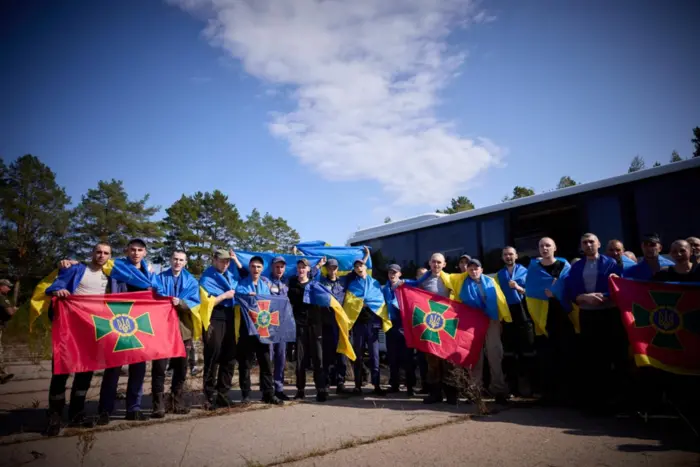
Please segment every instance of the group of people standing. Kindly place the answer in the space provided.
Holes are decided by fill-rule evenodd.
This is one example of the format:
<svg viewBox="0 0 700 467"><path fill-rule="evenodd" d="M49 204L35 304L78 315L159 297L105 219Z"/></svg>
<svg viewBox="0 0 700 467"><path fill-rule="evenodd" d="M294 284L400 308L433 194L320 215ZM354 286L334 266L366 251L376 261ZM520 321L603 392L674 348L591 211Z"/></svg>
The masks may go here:
<svg viewBox="0 0 700 467"><path fill-rule="evenodd" d="M211 265L197 281L186 269L187 257L185 251L173 251L168 270L156 275L146 260L147 244L142 238L129 241L125 257L110 262L112 252L109 244L97 243L87 264L64 260L57 278L45 293L49 296L90 295L147 290L170 297L180 319L180 333L188 353L200 335L204 344L203 383L206 409L232 406L229 394L237 362L242 402L249 401L251 390L250 366L257 360L263 402L278 405L289 399L283 390L286 359L286 343L265 345L245 330L245 319L235 330L234 299L236 295L282 295L290 300L296 325L296 399L305 399L307 364L312 368L317 402L326 402L332 383L338 393L362 394L365 349L369 356L370 379L376 396L400 390L400 371L404 369L407 394L425 393L424 403L458 403L460 383L453 364L429 354L415 356L415 351L406 347L395 289L404 283L482 310L490 319L485 342L477 364L468 370L475 387L482 387L485 359L489 368L489 391L499 403L506 403L511 394L528 395L538 391L544 401L565 402L585 390L585 399L592 404L607 403L622 385L627 365L627 342L620 315L609 296L608 277L613 274L645 280L700 282L700 240L693 238L673 242L671 249L672 262L660 256L661 242L657 235L644 236L642 243L643 258L637 262L629 259L621 242L612 239L603 255L598 237L589 233L581 237L582 260L572 264L557 256L555 240L544 237L539 242L539 258L532 260L528 268L517 263L518 254L514 247L502 248L503 267L494 278L485 275L480 261L465 254L459 259L459 273L446 273L444 255L435 252L429 260L429 269L419 270L416 279L403 279L399 264L388 266L388 282L381 288L392 325L386 335L390 370L389 391L381 387L379 368L379 334L383 319L365 305L351 326L351 340L355 354L353 391L346 388L347 357L337 352L339 330L332 310L305 302L305 289L316 280L342 305L351 281L360 281L363 287L380 287L367 271L368 248L363 258L355 260L352 273L340 276L336 259L321 259L313 268L303 256L296 261L296 274L284 281L287 264L283 256L273 258L270 277L263 276L264 259L254 255L245 269L232 250L215 250ZM153 405L150 417L163 418L167 411L181 415L189 411L183 395L188 366L187 357L151 362ZM97 420L87 419L83 408L93 373L75 374L69 406L70 424L80 426L107 425L113 413L121 367L103 371ZM146 362L129 365L126 393L126 419L139 421L149 418L141 408ZM68 375L53 375L49 392L49 436L60 433ZM191 309L199 304L202 291L213 306L206 320L196 318ZM173 372L169 407L165 407L165 378L169 362ZM573 304L579 309L580 324L571 319ZM422 388L416 389L416 366L420 368ZM115 264L111 274L107 263ZM577 358L585 350L586 359Z"/></svg>

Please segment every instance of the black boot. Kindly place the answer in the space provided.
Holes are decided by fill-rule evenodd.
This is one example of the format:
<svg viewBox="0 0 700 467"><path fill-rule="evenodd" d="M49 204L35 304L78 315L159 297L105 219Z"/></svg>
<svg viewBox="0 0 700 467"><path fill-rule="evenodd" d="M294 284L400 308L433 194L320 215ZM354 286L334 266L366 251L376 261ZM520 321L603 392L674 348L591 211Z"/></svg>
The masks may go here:
<svg viewBox="0 0 700 467"><path fill-rule="evenodd" d="M423 399L423 403L426 404L432 404L439 403L443 402L443 397L441 388L436 390L432 390L430 394L431 395L429 395Z"/></svg>
<svg viewBox="0 0 700 467"><path fill-rule="evenodd" d="M127 411L125 416L126 420L131 421L145 421L149 419L149 418L150 417L140 410L137 410L133 411Z"/></svg>
<svg viewBox="0 0 700 467"><path fill-rule="evenodd" d="M151 417L155 419L160 419L165 417L164 393L160 392L161 393L156 393L152 394L153 400L152 412Z"/></svg>
<svg viewBox="0 0 700 467"><path fill-rule="evenodd" d="M457 388L450 386L446 386L445 385L444 390L446 396L446 400L447 404L453 405L457 405L458 403L458 392Z"/></svg>
<svg viewBox="0 0 700 467"><path fill-rule="evenodd" d="M61 412L49 412L49 418L48 425L46 431L47 436L51 437L58 436L61 431Z"/></svg>
<svg viewBox="0 0 700 467"><path fill-rule="evenodd" d="M190 414L190 409L186 406L182 392L182 390L177 390L171 394L172 406L172 413L178 415Z"/></svg>

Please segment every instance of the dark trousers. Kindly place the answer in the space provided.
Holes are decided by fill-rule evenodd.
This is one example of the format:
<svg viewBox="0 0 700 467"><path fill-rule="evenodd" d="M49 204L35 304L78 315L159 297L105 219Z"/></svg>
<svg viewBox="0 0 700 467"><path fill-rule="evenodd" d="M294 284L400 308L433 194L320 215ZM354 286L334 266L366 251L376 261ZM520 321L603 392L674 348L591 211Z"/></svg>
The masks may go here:
<svg viewBox="0 0 700 467"><path fill-rule="evenodd" d="M423 389L427 389L429 385L428 380L428 365L425 352L416 351L416 362L419 372L421 383Z"/></svg>
<svg viewBox="0 0 700 467"><path fill-rule="evenodd" d="M400 327L393 327L386 333L387 341L387 350L390 369L390 374L389 383L391 387L396 388L400 387L400 369L404 369L407 389L412 389L415 385L415 366L413 358L413 350L407 347L404 335Z"/></svg>
<svg viewBox="0 0 700 467"><path fill-rule="evenodd" d="M84 411L85 400L88 392L93 374L92 372L75 373L71 391L69 410L69 419L73 419L79 414ZM62 414L65 403L65 394L67 381L70 375L69 374L57 375L53 374L51 378L49 392L49 413L55 413Z"/></svg>
<svg viewBox="0 0 700 467"><path fill-rule="evenodd" d="M166 371L168 367L172 368L173 372L171 387L171 393L181 392L185 382L187 374L188 362L187 357L155 360L152 363L152 394L163 393L165 390L165 385ZM187 353L192 347L192 340L186 340L184 344Z"/></svg>
<svg viewBox="0 0 700 467"><path fill-rule="evenodd" d="M238 344L238 359L239 365L240 385L242 394L249 394L251 390L251 386L250 369L255 358L259 367L260 389L264 397L270 397L274 395L273 376L272 365L270 359L270 344L261 344L256 336L249 336L242 326L240 340Z"/></svg>
<svg viewBox="0 0 700 467"><path fill-rule="evenodd" d="M555 299L550 299L546 327L549 336L537 336L535 342L540 365L539 377L540 391L545 399L551 402L567 404L576 398L574 376L577 366L577 346L578 340L568 316Z"/></svg>
<svg viewBox="0 0 700 467"><path fill-rule="evenodd" d="M280 342L282 343L269 344L270 348L270 357L273 362L274 369L273 374L274 386L275 392L284 392L284 376L286 365L286 350L287 342Z"/></svg>
<svg viewBox="0 0 700 467"><path fill-rule="evenodd" d="M128 380L126 394L126 412L140 411L143 392L143 384L146 372L146 362L128 365ZM102 383L100 392L99 413L106 412L111 414L114 410L118 384L121 371L121 367L113 367L105 370L102 379Z"/></svg>
<svg viewBox="0 0 700 467"><path fill-rule="evenodd" d="M320 392L327 391L327 386L326 379L322 364L323 353L322 344L322 324L316 322L315 324L297 325L296 330L296 350L297 354L296 367L296 386L298 390L304 390L306 383L306 362L309 358L313 369L313 373L315 388Z"/></svg>
<svg viewBox="0 0 700 467"><path fill-rule="evenodd" d="M535 375L537 366L536 361L535 336L533 322L525 322L517 323L513 322L511 323L503 323L502 339L504 352L503 366L505 375L511 392L515 394L530 393L524 386L532 387L532 381Z"/></svg>
<svg viewBox="0 0 700 467"><path fill-rule="evenodd" d="M233 320L212 320L204 338L204 369L203 373L204 393L207 400L212 401L217 394L227 395L231 388L236 356L236 344L234 324Z"/></svg>
<svg viewBox="0 0 700 467"><path fill-rule="evenodd" d="M379 362L379 328L372 323L358 323L356 322L352 329L352 343L356 358L354 365L355 384L356 388L362 388L363 364L363 358L365 346L368 350L370 361L370 367L371 381L374 386L378 387L380 383Z"/></svg>
<svg viewBox="0 0 700 467"><path fill-rule="evenodd" d="M622 397L628 397L626 389L627 384L628 364L627 352L628 344L627 335L621 320L619 309L615 308L597 310L581 310L579 316L581 328L580 340L582 356L581 360L583 381L580 382L589 406L597 406L601 403L612 402L606 398L611 397L620 403Z"/></svg>
<svg viewBox="0 0 700 467"><path fill-rule="evenodd" d="M339 339L339 331L336 323L323 325L322 338L323 368L328 384L344 385L347 369L347 357L337 352L337 348Z"/></svg>

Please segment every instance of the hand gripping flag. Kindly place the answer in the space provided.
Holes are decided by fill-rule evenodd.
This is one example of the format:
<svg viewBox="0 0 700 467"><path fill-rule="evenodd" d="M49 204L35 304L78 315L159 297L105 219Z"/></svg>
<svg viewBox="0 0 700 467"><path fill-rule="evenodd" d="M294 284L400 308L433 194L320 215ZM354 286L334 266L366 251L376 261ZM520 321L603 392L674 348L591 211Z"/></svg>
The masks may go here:
<svg viewBox="0 0 700 467"><path fill-rule="evenodd" d="M331 309L334 313L339 332L338 339L337 352L347 356L351 361L355 361L356 357L349 336L349 331L352 324L343 307L330 291L324 287L317 281L312 281L306 286L304 294L304 302L312 304L317 306Z"/></svg>
<svg viewBox="0 0 700 467"><path fill-rule="evenodd" d="M477 362L484 343L489 323L489 319L483 311L413 287L401 286L395 289L402 317L405 337L407 346L442 358L462 367L470 367Z"/></svg>
<svg viewBox="0 0 700 467"><path fill-rule="evenodd" d="M51 304L52 297L45 293L48 288L52 286L59 276L59 268L53 271L38 284L35 288L30 299L29 314L30 312L29 324L30 332L34 322L43 314L47 312ZM102 268L105 275L109 277L114 266L114 260L110 259Z"/></svg>
<svg viewBox="0 0 700 467"><path fill-rule="evenodd" d="M312 268L320 261L321 256L300 256L296 255L267 252L236 251L235 253L244 269L248 271L250 260L255 256L260 256L263 260L263 270L262 275L269 278L272 278L272 261L275 257L279 256L283 257L286 263L286 268L282 279L286 280L291 277L296 275L296 262L303 258L307 260ZM229 269L237 280L240 279L235 263L232 261Z"/></svg>
<svg viewBox="0 0 700 467"><path fill-rule="evenodd" d="M264 295L251 296L247 295L236 295L235 300L239 308L240 315L245 321L248 335L257 336L262 344L296 342L296 328L291 305L287 297L282 296ZM237 330L241 328L236 326Z"/></svg>
<svg viewBox="0 0 700 467"><path fill-rule="evenodd" d="M297 250L308 257L323 257L336 259L339 263L338 272L340 276L346 275L353 270L353 263L359 259L363 259L366 254L363 247L354 246L352 247L333 247L328 244L320 245L320 241L313 242L301 243L296 245ZM369 276L371 275L372 265L372 260L370 255L366 264ZM322 269L322 274L326 276L325 265Z"/></svg>
<svg viewBox="0 0 700 467"><path fill-rule="evenodd" d="M102 295L70 296L66 298L56 298L53 305L56 312L52 328L54 371L55 375L97 370L164 358L186 357L185 349L179 330L178 316L169 298L156 299L150 291Z"/></svg>
<svg viewBox="0 0 700 467"><path fill-rule="evenodd" d="M609 279L611 296L619 307L623 323L626 329L637 366L652 366L675 374L700 375L700 285L686 285L637 281L611 276Z"/></svg>

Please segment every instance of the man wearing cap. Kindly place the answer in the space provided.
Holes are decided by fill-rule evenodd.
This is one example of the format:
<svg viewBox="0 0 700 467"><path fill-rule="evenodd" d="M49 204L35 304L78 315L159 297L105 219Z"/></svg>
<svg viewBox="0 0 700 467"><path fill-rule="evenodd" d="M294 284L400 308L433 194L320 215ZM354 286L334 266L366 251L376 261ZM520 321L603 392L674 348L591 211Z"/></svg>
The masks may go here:
<svg viewBox="0 0 700 467"><path fill-rule="evenodd" d="M394 289L401 277L401 267L397 264L391 264L388 268L388 282L382 288L385 301L389 309L389 315L392 323L392 327L387 333L387 350L390 368L390 392L399 392L400 382L400 369L403 368L405 372L407 393L408 396L414 396L415 376L415 368L413 360L413 349L409 349L406 344L400 311Z"/></svg>
<svg viewBox="0 0 700 467"><path fill-rule="evenodd" d="M307 259L302 258L297 261L297 275L289 279L289 286L288 296L291 303L296 324L296 382L297 392L294 398L302 401L305 397L306 371L306 358L310 358L313 369L314 383L317 391L316 400L324 403L328 397L328 392L326 378L322 364L323 353L322 348L322 309L304 302L304 292L310 281L309 275L310 265Z"/></svg>
<svg viewBox="0 0 700 467"><path fill-rule="evenodd" d="M323 321L322 334L322 347L323 357L322 361L325 375L329 384L335 383L336 387L336 393L341 394L346 392L345 385L345 379L347 368L347 359L345 355L337 352L339 336L339 331L334 312L326 308L322 314ZM325 267L328 275L322 276L318 280L321 285L328 290L341 306L344 302L347 276L343 277L338 277L339 262L334 258L327 259L324 257L319 262L317 266L319 268Z"/></svg>
<svg viewBox="0 0 700 467"><path fill-rule="evenodd" d="M110 288L112 293L137 292L152 289L154 276L151 265L145 260L147 253L147 243L142 239L136 238L129 241L126 248L126 257L116 259L110 277ZM126 419L142 421L149 418L141 409L143 386L146 370L146 362L129 365L129 374L126 393ZM98 424L107 424L114 409L121 368L116 367L104 370L100 396Z"/></svg>
<svg viewBox="0 0 700 467"><path fill-rule="evenodd" d="M637 264L626 269L622 273L622 277L649 281L661 268L671 266L675 263L661 256L662 245L661 240L658 234L653 233L645 235L642 239L642 249L644 256Z"/></svg>
<svg viewBox="0 0 700 467"><path fill-rule="evenodd" d="M503 346L501 340L501 326L499 318L510 314L505 297L497 281L483 274L483 269L480 261L473 257L468 263L468 275L459 293L460 301L474 308L481 309L489 319L489 325L484 346L478 361L472 370L472 377L477 388L481 386L483 378L483 370L484 352L488 359L491 379L489 390L495 397L497 403L505 403L509 395L502 368L503 352Z"/></svg>
<svg viewBox="0 0 700 467"><path fill-rule="evenodd" d="M527 268L517 263L518 255L514 247L508 246L502 249L502 258L505 265L497 274L499 285L505 296L512 319L512 323L504 323L502 335L504 365L511 392L521 395L529 396L532 392L528 388L535 369L535 336L534 327L525 301L525 286L527 275Z"/></svg>
<svg viewBox="0 0 700 467"><path fill-rule="evenodd" d="M263 397L263 402L270 404L279 405L284 404L282 400L276 397L273 382L272 367L270 359L270 345L261 343L256 335L248 335L247 321L241 318L240 322L239 341L237 345L239 368L239 372L241 376L241 389L243 394L249 394L251 389L250 368L254 356L259 364L260 386ZM253 256L249 262L249 274L239 282L236 288L236 294L253 296L262 295L270 295L271 293L267 279L261 276L264 266L264 262L261 256Z"/></svg>
<svg viewBox="0 0 700 467"><path fill-rule="evenodd" d="M205 408L212 409L219 407L227 408L233 404L227 395L231 388L236 356L236 340L234 322L234 305L233 300L237 283L229 269L231 258L229 251L223 249L219 249L214 252L212 265L204 271L200 279L200 285L213 300L213 308L211 312L210 322L204 336L204 369L203 373L204 393L206 399ZM242 392L243 399L247 398L248 394Z"/></svg>
<svg viewBox="0 0 700 467"><path fill-rule="evenodd" d="M286 364L286 349L287 343L281 342L270 345L271 356L274 366L274 371L273 375L275 390L275 396L282 401L290 399L284 392L284 379ZM272 261L272 271L269 283L270 294L288 297L288 286L284 280L284 276L286 268L286 260L281 256L275 256Z"/></svg>
<svg viewBox="0 0 700 467"><path fill-rule="evenodd" d="M464 254L460 256L458 264L458 268L461 274L462 273L466 273L468 268L468 263L471 259L471 256L467 254Z"/></svg>
<svg viewBox="0 0 700 467"><path fill-rule="evenodd" d="M13 286L10 281L6 279L2 279L0 282L0 384L5 384L14 377L14 375L6 372L4 365L4 357L2 345L2 333L7 323L17 311L16 307L13 307L7 296Z"/></svg>

